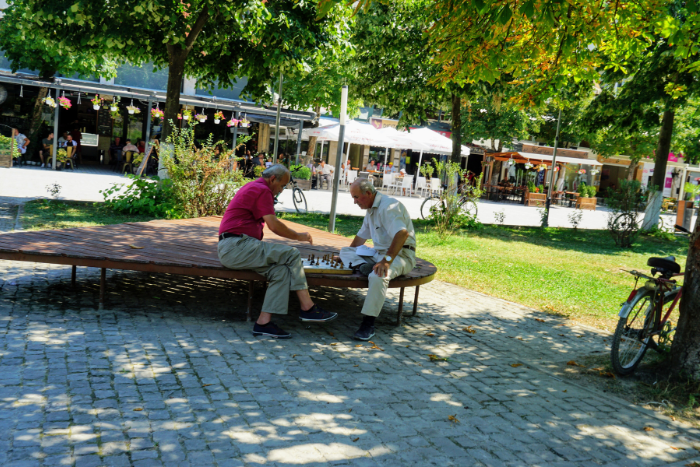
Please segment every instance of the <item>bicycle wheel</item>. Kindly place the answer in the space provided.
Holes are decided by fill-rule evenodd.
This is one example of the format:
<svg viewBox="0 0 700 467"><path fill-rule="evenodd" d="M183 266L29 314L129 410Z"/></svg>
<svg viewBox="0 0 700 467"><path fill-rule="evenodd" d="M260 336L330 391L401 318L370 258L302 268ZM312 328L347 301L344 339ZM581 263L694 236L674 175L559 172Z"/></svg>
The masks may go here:
<svg viewBox="0 0 700 467"><path fill-rule="evenodd" d="M293 202L296 209L297 213L301 213L303 214L308 212L307 207L307 202L305 196L303 192L300 188L296 187L293 190Z"/></svg>
<svg viewBox="0 0 700 467"><path fill-rule="evenodd" d="M471 218L476 219L478 213L478 209L477 204L474 200L470 199L464 199L460 207L463 214Z"/></svg>
<svg viewBox="0 0 700 467"><path fill-rule="evenodd" d="M421 215L423 219L428 219L432 214L442 203L442 199L438 196L434 195L434 196L429 197L424 200L421 206Z"/></svg>
<svg viewBox="0 0 700 467"><path fill-rule="evenodd" d="M640 289L631 304L622 306L629 306L629 312L626 317L620 317L613 339L611 347L611 361L613 369L617 374L625 376L633 373L641 361L649 345L650 335L654 325L654 292L644 289Z"/></svg>

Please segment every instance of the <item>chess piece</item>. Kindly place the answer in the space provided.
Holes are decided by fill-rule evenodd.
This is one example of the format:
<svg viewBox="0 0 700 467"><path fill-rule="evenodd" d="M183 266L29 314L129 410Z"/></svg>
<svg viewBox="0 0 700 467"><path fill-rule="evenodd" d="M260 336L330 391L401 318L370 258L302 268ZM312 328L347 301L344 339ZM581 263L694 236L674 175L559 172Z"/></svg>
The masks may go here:
<svg viewBox="0 0 700 467"><path fill-rule="evenodd" d="M352 264L350 261L349 266L349 268L352 269Z"/></svg>
<svg viewBox="0 0 700 467"><path fill-rule="evenodd" d="M317 258L316 260L316 264L318 267L319 263L319 261Z"/></svg>

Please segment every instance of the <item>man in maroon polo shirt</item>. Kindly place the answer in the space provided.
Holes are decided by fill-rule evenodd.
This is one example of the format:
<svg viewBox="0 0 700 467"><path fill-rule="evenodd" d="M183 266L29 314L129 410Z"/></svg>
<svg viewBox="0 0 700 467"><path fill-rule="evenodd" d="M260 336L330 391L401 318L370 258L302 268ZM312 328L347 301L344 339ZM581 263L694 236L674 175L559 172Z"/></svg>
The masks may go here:
<svg viewBox="0 0 700 467"><path fill-rule="evenodd" d="M275 338L291 338L291 334L282 330L271 321L272 314L286 315L288 311L289 291L296 291L301 306L300 319L307 322L326 322L337 318L337 313L329 312L314 304L309 294L300 254L296 248L262 241L264 223L275 234L292 240L313 243L311 235L306 232L295 232L277 219L274 210L274 197L281 193L290 180L290 171L285 167L278 164L270 167L263 172L261 178L244 186L237 192L227 208L222 220L219 231L218 255L221 262L226 268L252 270L266 277L268 281L268 285L261 313L253 328L253 336L263 335Z"/></svg>

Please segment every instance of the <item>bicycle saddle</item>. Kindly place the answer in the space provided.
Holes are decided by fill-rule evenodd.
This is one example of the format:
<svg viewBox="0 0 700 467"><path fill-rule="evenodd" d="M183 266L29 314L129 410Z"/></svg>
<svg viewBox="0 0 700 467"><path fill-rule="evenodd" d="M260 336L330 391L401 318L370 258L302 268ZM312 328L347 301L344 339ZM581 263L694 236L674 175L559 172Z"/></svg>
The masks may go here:
<svg viewBox="0 0 700 467"><path fill-rule="evenodd" d="M669 256L665 258L653 257L648 259L647 264L649 266L657 269L664 272L668 272L674 274L680 273L682 267L677 263L675 261L675 257Z"/></svg>

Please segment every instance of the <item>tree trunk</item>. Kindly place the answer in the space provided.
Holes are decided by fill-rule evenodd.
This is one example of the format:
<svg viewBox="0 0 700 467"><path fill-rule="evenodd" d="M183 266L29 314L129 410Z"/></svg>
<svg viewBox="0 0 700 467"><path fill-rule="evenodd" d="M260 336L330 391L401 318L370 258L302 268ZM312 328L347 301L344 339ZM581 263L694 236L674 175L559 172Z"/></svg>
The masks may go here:
<svg viewBox="0 0 700 467"><path fill-rule="evenodd" d="M666 110L663 115L661 127L656 151L654 172L652 180L652 184L660 193L664 190L665 176L673 131L674 119L675 114L673 110ZM649 229L658 224L661 203L657 203L659 206L655 209L647 210L642 228Z"/></svg>
<svg viewBox="0 0 700 467"><path fill-rule="evenodd" d="M315 154L315 152L317 141L317 137L310 137L309 140L309 144L307 152L307 155L311 157L312 161ZM317 105L314 109L315 112L319 118L315 124L314 123L314 127L318 127L320 124L320 105Z"/></svg>
<svg viewBox="0 0 700 467"><path fill-rule="evenodd" d="M27 159L31 158L32 154L42 147L41 144L39 132L42 123L41 114L43 106L43 99L47 96L49 89L46 87L40 87L31 116L29 129L27 135L30 143L27 149ZM48 154L45 159L48 160ZM53 136L57 137L58 135Z"/></svg>
<svg viewBox="0 0 700 467"><path fill-rule="evenodd" d="M683 294L680 302L679 317L676 333L673 342L671 352L671 371L678 376L688 376L697 381L700 380L700 221L696 221L695 229L690 238L689 253L686 261L685 276L683 283Z"/></svg>
<svg viewBox="0 0 700 467"><path fill-rule="evenodd" d="M634 180L634 174L637 167L639 163L636 161L632 160L629 166L627 180L630 181Z"/></svg>
<svg viewBox="0 0 700 467"><path fill-rule="evenodd" d="M456 94L452 94L452 149L451 162L459 164L461 163L461 128L462 124L461 119L461 97Z"/></svg>
<svg viewBox="0 0 700 467"><path fill-rule="evenodd" d="M181 91L184 74L184 67L187 54L183 49L178 46L174 46L168 45L169 55L169 65L165 107L164 112L163 128L161 138L162 142L167 142L167 138L171 135L173 128L178 122L177 115L180 111L180 104L179 100Z"/></svg>

